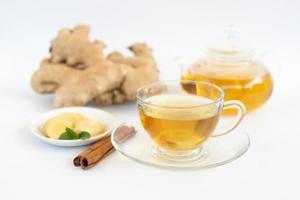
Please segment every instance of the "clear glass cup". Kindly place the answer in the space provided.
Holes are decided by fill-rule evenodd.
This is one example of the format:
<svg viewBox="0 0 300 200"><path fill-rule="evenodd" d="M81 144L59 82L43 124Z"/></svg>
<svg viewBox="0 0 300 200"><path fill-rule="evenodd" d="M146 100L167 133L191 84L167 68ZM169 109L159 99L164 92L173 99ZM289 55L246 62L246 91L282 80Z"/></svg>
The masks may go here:
<svg viewBox="0 0 300 200"><path fill-rule="evenodd" d="M142 124L144 128L150 137L153 143L153 152L155 156L165 159L177 161L189 161L197 159L201 157L203 152L202 149L203 144L211 137L220 137L229 133L237 127L243 119L245 112L245 107L240 101L232 100L224 102L224 95L223 90L219 87L210 83L186 80L181 81L159 82L146 85L137 91L137 103ZM220 118L222 111L228 109L237 109L234 123L224 131L217 131L215 130Z"/></svg>

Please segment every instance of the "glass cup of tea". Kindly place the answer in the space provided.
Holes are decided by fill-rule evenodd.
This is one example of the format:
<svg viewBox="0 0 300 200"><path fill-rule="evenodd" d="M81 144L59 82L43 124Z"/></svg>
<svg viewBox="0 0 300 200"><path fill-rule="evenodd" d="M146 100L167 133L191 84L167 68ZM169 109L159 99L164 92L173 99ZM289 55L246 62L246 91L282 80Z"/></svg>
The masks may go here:
<svg viewBox="0 0 300 200"><path fill-rule="evenodd" d="M219 87L209 83L196 81L182 80L180 81L158 82L146 85L137 91L137 103L141 122L143 127L150 137L153 142L153 151L154 155L160 158L177 161L191 161L199 158L203 156L203 144L211 137L220 137L229 133L239 125L243 118L245 113L245 107L240 101L232 100L224 102L224 95L223 90ZM236 109L237 112L232 126L221 132L217 133L215 130L220 118L222 111L228 109Z"/></svg>

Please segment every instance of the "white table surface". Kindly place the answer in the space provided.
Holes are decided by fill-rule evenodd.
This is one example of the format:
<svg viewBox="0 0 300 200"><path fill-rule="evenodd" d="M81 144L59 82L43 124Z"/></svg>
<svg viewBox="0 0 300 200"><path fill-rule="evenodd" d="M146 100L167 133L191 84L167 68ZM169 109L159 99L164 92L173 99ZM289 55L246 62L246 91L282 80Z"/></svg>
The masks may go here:
<svg viewBox="0 0 300 200"><path fill-rule="evenodd" d="M104 1L27 1L0 1L0 89L1 93L0 104L0 199L124 199L241 199L245 200L252 199L300 199L299 181L300 177L300 127L300 63L299 58L300 16L299 12L300 2L295 0L285 1L230 1L193 1L189 0L181 1L154 0L148 1L118 1L114 0ZM281 71L276 80L275 93L265 106L247 116L241 126L250 133L252 143L248 152L241 158L227 165L203 171L175 171L152 168L135 163L115 153L90 170L84 171L72 165L72 158L84 148L59 148L42 143L33 137L28 130L29 122L41 113L52 109L53 96L42 96L34 93L29 84L31 75L38 67L40 60L48 55L49 42L61 27L71 26L81 22L92 25L92 38L96 37L104 40L108 46L105 53L117 49L125 51L125 47L136 41L146 41L153 47L161 72L161 80L178 79L178 70L173 61L175 56L197 55L207 42L220 34L226 25L234 24L243 30L254 42L256 47L276 52L282 64ZM134 104L102 108L119 118L127 121L134 120L137 116Z"/></svg>

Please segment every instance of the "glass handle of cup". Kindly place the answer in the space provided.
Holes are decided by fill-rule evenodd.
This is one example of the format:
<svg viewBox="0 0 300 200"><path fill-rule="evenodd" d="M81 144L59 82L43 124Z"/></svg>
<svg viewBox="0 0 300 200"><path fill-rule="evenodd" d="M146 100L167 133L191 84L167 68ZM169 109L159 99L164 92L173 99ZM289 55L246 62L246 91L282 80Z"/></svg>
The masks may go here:
<svg viewBox="0 0 300 200"><path fill-rule="evenodd" d="M220 133L216 133L211 136L212 137L218 137L226 135L232 131L240 124L243 119L246 112L246 109L243 103L237 100L232 100L224 102L223 110L230 109L234 108L235 109L238 111L235 118L234 122L232 126L226 130Z"/></svg>

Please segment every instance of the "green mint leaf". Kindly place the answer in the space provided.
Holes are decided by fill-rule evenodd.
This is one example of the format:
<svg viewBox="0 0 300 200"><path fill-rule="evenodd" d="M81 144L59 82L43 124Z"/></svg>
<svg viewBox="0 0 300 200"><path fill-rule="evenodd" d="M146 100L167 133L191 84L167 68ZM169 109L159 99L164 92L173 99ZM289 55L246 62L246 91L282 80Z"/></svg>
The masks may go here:
<svg viewBox="0 0 300 200"><path fill-rule="evenodd" d="M65 128L67 135L68 133L68 136L74 140L74 139L78 139L79 138L78 134L71 129L67 127L66 126L66 130Z"/></svg>
<svg viewBox="0 0 300 200"><path fill-rule="evenodd" d="M87 139L91 137L90 133L85 131L81 131L79 134L79 138L82 139Z"/></svg>
<svg viewBox="0 0 300 200"><path fill-rule="evenodd" d="M66 132L65 132L61 134L59 138L61 140L72 140L72 136L71 138L70 135Z"/></svg>

